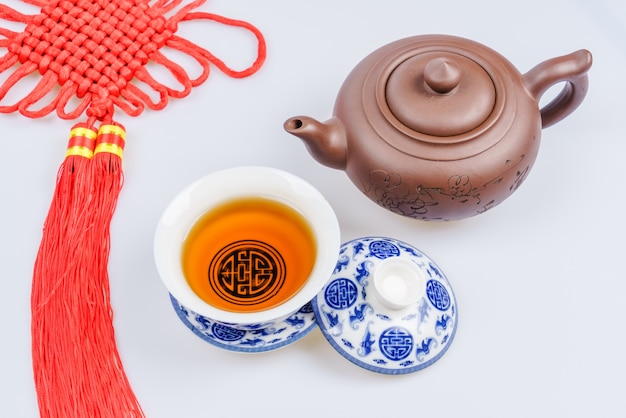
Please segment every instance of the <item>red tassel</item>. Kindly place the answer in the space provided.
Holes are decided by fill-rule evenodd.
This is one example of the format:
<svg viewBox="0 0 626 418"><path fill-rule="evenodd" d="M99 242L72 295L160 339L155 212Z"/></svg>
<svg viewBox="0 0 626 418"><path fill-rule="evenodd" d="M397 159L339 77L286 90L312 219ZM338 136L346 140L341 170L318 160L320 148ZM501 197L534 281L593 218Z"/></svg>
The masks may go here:
<svg viewBox="0 0 626 418"><path fill-rule="evenodd" d="M95 403L96 411L103 417L144 417L143 412L126 375L115 342L113 315L109 294L108 262L110 251L110 226L123 183L122 159L125 140L125 130L120 124L103 124L99 130L94 156L91 163L91 174L93 185L93 194L89 212L93 222L90 231L90 239L95 245L92 262L94 271L89 284L98 299L92 308L95 316L89 332L98 342L92 349L92 363L98 367L98 379L93 379L96 386L91 394L85 394Z"/></svg>
<svg viewBox="0 0 626 418"><path fill-rule="evenodd" d="M67 366L74 364L79 368L85 364L84 351L75 344L81 341L81 333L87 320L79 306L88 302L82 285L83 277L89 277L91 263L84 264L84 258L89 257L87 233L90 221L87 209L92 187L89 163L95 147L96 131L86 125L76 125L71 132L66 158L59 169L56 187L44 226L43 235L35 263L31 296L32 324L32 352L34 375L41 417L63 417L82 416L77 414L82 408L80 392L84 382L80 375L74 372L75 368Z"/></svg>
<svg viewBox="0 0 626 418"><path fill-rule="evenodd" d="M123 127L117 124L104 124L98 132L84 125L77 125L71 132L66 159L61 166L34 269L31 305L32 309L33 367L41 417L59 418L108 417L144 417L143 412L126 376L115 342L113 315L109 294L108 260L110 252L110 225L123 182L122 161L125 133Z"/></svg>

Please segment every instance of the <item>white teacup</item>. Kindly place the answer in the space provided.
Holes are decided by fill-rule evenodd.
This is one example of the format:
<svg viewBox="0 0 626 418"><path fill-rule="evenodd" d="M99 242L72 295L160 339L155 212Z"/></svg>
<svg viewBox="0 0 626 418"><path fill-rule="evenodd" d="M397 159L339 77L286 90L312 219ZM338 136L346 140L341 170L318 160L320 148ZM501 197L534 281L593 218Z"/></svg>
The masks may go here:
<svg viewBox="0 0 626 418"><path fill-rule="evenodd" d="M340 230L334 211L320 192L307 182L292 174L274 168L250 166L232 168L210 174L188 186L168 205L157 226L154 243L154 252L157 269L180 318L194 333L212 344L234 351L255 352L271 350L293 342L310 332L316 326L310 302L327 282L336 266L340 243ZM310 266L306 266L306 259L310 259Z"/></svg>

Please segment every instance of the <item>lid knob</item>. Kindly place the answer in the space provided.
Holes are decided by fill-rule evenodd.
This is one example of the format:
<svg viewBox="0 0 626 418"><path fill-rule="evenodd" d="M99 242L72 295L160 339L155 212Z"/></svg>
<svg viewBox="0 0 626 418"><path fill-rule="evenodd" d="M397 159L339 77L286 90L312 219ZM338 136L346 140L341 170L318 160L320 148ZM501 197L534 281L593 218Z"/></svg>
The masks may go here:
<svg viewBox="0 0 626 418"><path fill-rule="evenodd" d="M424 275L420 269L416 264L405 258L397 257L392 257L384 260L379 264L374 272L373 281L373 287L374 293L379 301L386 307L393 310L398 310L413 305L422 297L425 292L426 281Z"/></svg>
<svg viewBox="0 0 626 418"><path fill-rule="evenodd" d="M419 133L439 138L448 138L466 133L480 126L489 116L494 108L496 97L495 86L489 74L481 65L469 58L454 52L440 51L432 51L411 56L395 66L384 83L385 101L390 111L400 124Z"/></svg>
<svg viewBox="0 0 626 418"><path fill-rule="evenodd" d="M458 65L451 58L438 57L428 62L424 69L424 80L427 86L435 92L441 94L446 94L452 92L459 84L462 74Z"/></svg>

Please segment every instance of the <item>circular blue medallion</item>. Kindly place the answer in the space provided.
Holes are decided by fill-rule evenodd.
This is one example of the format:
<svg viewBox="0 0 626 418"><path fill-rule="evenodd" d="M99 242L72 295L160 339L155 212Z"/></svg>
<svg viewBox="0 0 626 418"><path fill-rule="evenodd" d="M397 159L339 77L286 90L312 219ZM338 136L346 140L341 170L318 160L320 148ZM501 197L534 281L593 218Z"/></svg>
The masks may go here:
<svg viewBox="0 0 626 418"><path fill-rule="evenodd" d="M426 293L430 301L435 308L441 311L446 311L450 306L450 297L447 290L442 284L435 280L429 280L426 286Z"/></svg>
<svg viewBox="0 0 626 418"><path fill-rule="evenodd" d="M409 331L400 327L391 327L384 330L379 339L379 348L383 355L390 360L397 361L404 359L411 353L413 346L413 338Z"/></svg>
<svg viewBox="0 0 626 418"><path fill-rule="evenodd" d="M327 304L334 309L346 309L352 306L356 302L358 294L356 285L350 280L346 278L339 278L332 281L326 288L324 295Z"/></svg>
<svg viewBox="0 0 626 418"><path fill-rule="evenodd" d="M390 257L399 256L400 252L399 248L394 244L386 240L377 240L370 243L369 246L370 253L377 258L381 259L385 259Z"/></svg>
<svg viewBox="0 0 626 418"><path fill-rule="evenodd" d="M309 314L313 312L313 308L311 302L309 302L303 306L298 312L305 314Z"/></svg>
<svg viewBox="0 0 626 418"><path fill-rule="evenodd" d="M245 335L246 331L234 328L218 323L214 323L212 327L212 332L215 337L221 340L230 342L240 340Z"/></svg>

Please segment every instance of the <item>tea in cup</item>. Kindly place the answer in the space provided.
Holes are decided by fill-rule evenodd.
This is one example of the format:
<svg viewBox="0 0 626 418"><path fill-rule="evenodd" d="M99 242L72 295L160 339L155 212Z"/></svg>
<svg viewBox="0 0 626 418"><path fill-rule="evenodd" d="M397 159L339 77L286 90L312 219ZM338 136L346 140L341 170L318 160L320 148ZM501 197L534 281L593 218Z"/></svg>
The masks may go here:
<svg viewBox="0 0 626 418"><path fill-rule="evenodd" d="M271 350L292 343L310 332L316 325L310 302L326 283L334 270L339 252L340 234L337 219L330 205L318 190L298 176L273 168L252 166L232 168L210 174L187 187L173 200L162 215L155 234L154 251L157 270L170 294L172 303L180 318L194 333L212 344L234 351L255 352Z"/></svg>

